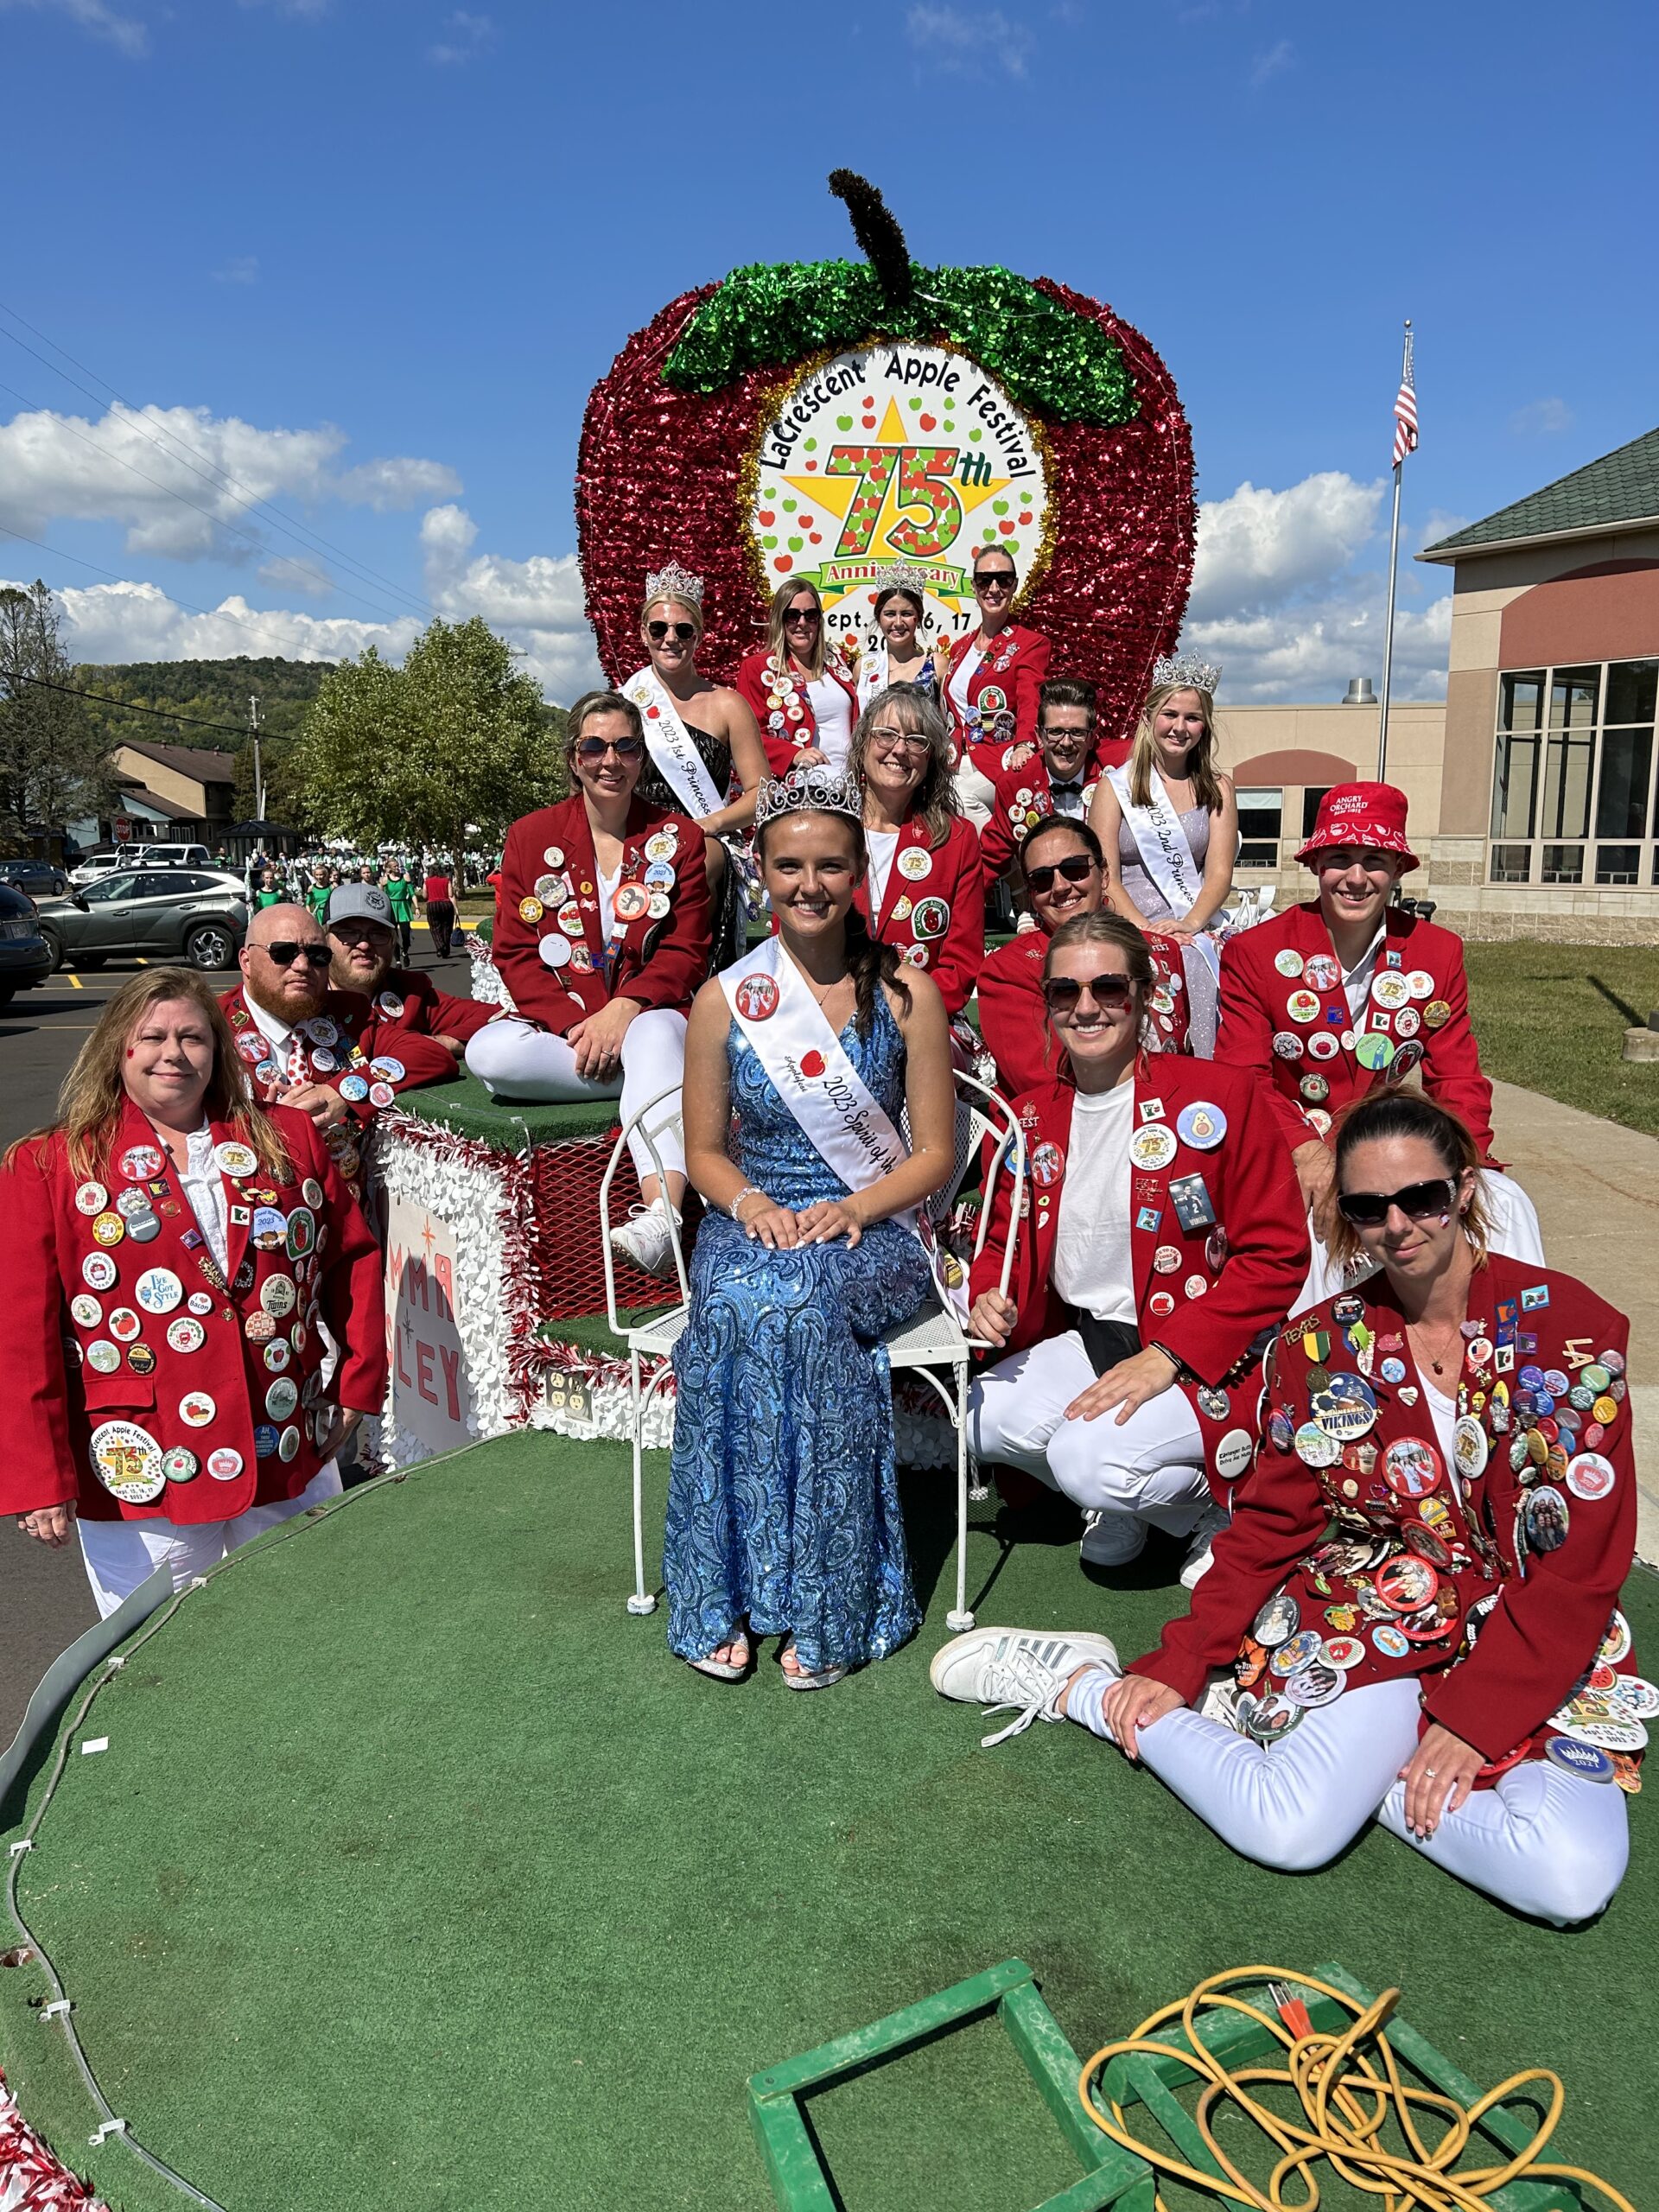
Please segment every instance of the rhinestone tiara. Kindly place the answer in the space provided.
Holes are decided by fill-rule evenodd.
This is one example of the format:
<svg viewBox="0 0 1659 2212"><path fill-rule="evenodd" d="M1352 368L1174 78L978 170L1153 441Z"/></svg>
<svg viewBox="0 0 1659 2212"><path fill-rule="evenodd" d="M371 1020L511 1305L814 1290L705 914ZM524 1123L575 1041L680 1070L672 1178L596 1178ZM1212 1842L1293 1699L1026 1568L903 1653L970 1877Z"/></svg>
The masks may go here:
<svg viewBox="0 0 1659 2212"><path fill-rule="evenodd" d="M683 569L677 561L671 559L661 571L646 574L645 599L647 606L663 597L671 598L701 608L705 589L703 580Z"/></svg>
<svg viewBox="0 0 1659 2212"><path fill-rule="evenodd" d="M856 779L827 763L793 766L782 779L765 779L759 787L754 819L757 830L773 819L792 812L804 810L840 813L862 823L863 801Z"/></svg>
<svg viewBox="0 0 1659 2212"><path fill-rule="evenodd" d="M1153 679L1154 686L1173 685L1184 689L1196 689L1213 697L1222 674L1221 667L1205 662L1191 653L1162 657L1154 664Z"/></svg>
<svg viewBox="0 0 1659 2212"><path fill-rule="evenodd" d="M917 566L901 562L887 565L877 571L874 582L877 597L886 591L902 589L925 595L928 583L927 575Z"/></svg>

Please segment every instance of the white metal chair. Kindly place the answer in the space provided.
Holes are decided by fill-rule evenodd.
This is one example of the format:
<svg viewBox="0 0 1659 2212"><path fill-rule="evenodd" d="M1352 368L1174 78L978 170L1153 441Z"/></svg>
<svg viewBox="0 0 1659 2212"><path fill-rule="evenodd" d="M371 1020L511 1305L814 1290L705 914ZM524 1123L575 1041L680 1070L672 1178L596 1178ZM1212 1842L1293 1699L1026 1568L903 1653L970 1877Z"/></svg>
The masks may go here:
<svg viewBox="0 0 1659 2212"><path fill-rule="evenodd" d="M933 1389L957 1433L957 1602L946 1622L954 1633L975 1625L966 1605L966 1544L969 1476L968 1401L973 1351L991 1347L967 1335L956 1313L931 1290L922 1307L884 1338L892 1372L914 1373ZM679 1300L671 1309L638 1325L624 1324L617 1306L613 1256L609 1237L609 1200L613 1180L630 1135L674 1090L667 1089L639 1109L620 1130L600 1189L601 1231L609 1325L629 1351L634 1588L626 1607L635 1616L652 1613L658 1601L645 1581L642 1495L643 1421L668 1369L664 1363L641 1392L641 1356L667 1358L688 1322L689 1287L683 1255L676 1240L674 1255ZM954 1198L988 1136L995 1143L982 1197L974 1256L982 1253L988 1233L996 1177L1006 1169L1013 1177L1011 1230L1001 1270L1000 1289L1006 1298L1012 1272L1028 1173L1023 1133L1008 1102L976 1078L957 1073L958 1089L977 1096L969 1110L969 1141L948 1197ZM649 1128L641 1131L661 1183L664 1171ZM950 1367L950 1388L931 1370Z"/></svg>

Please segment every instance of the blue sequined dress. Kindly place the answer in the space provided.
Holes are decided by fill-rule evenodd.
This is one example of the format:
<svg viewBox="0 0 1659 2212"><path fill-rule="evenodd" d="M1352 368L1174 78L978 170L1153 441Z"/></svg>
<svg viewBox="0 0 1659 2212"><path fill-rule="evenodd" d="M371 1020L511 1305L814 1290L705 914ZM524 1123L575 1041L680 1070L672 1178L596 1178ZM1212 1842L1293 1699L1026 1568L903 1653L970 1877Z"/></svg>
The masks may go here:
<svg viewBox="0 0 1659 2212"><path fill-rule="evenodd" d="M670 1647L684 1658L707 1657L745 1618L756 1637L793 1633L801 1665L810 1670L886 1657L920 1624L911 1581L898 1492L889 1364L880 1336L921 1303L930 1276L916 1238L893 1220L873 1224L853 1249L842 1242L774 1252L712 1209L698 1230L690 1276L690 1319L673 1353L677 1396L664 1544ZM792 1209L849 1192L805 1136L734 1022L727 1043L731 1100L739 1130L738 1163L746 1180ZM896 1123L903 1109L905 1042L880 994L868 1041L849 1023L840 1040L870 1091Z"/></svg>

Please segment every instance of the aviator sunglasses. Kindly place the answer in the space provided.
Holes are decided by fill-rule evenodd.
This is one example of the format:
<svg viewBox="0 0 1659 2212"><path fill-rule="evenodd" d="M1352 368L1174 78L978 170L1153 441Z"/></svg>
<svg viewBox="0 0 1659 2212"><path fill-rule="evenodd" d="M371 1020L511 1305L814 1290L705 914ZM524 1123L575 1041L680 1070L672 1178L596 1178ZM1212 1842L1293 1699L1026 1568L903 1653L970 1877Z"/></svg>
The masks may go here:
<svg viewBox="0 0 1659 2212"><path fill-rule="evenodd" d="M649 621L646 626L647 636L652 642L661 643L671 636L677 642L683 644L692 641L696 634L695 626L689 623L670 623L661 619Z"/></svg>
<svg viewBox="0 0 1659 2212"><path fill-rule="evenodd" d="M1091 856L1084 852L1067 857L1058 863L1030 867L1025 870L1026 883L1031 891L1039 894L1047 893L1058 874L1070 883L1081 883L1086 880L1096 865Z"/></svg>
<svg viewBox="0 0 1659 2212"><path fill-rule="evenodd" d="M1363 1192L1342 1193L1335 1202L1344 1219L1355 1228L1373 1228L1383 1225L1391 1209L1397 1207L1408 1220L1420 1222L1438 1217L1444 1222L1454 1209L1457 1188L1456 1179L1447 1177L1419 1181L1389 1193Z"/></svg>
<svg viewBox="0 0 1659 2212"><path fill-rule="evenodd" d="M1076 1011L1086 989L1098 1007L1119 1009L1128 1003L1135 988L1128 975L1106 971L1084 979L1067 976L1046 979L1041 988L1049 1014L1069 1015Z"/></svg>
<svg viewBox="0 0 1659 2212"><path fill-rule="evenodd" d="M298 957L314 968L325 969L330 965L333 957L331 949L326 943L308 942L302 944L290 940L278 940L252 949L263 951L280 968L287 968Z"/></svg>

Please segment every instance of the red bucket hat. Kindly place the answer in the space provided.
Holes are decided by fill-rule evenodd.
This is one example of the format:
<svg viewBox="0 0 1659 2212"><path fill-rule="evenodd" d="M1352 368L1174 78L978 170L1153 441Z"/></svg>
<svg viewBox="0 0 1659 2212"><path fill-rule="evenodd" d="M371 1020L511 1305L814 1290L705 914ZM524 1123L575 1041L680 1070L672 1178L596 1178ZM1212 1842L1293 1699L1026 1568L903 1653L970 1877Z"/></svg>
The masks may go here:
<svg viewBox="0 0 1659 2212"><path fill-rule="evenodd" d="M1311 864L1321 852L1336 848L1356 847L1385 852L1404 859L1407 872L1421 865L1406 838L1408 801L1401 789L1381 782L1359 782L1334 785L1324 794L1313 834L1302 844L1296 855L1298 861Z"/></svg>

